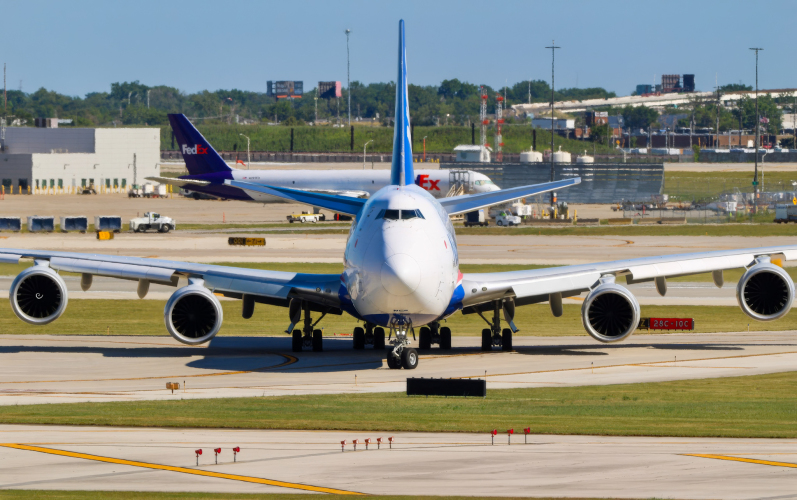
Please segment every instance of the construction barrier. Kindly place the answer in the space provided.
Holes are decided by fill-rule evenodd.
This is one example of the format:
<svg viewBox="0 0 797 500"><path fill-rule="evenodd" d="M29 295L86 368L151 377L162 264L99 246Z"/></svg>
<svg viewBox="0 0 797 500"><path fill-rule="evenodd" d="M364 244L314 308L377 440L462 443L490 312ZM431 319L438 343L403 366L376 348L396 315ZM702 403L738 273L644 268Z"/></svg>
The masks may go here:
<svg viewBox="0 0 797 500"><path fill-rule="evenodd" d="M28 216L27 219L27 228L29 232L54 232L54 216Z"/></svg>

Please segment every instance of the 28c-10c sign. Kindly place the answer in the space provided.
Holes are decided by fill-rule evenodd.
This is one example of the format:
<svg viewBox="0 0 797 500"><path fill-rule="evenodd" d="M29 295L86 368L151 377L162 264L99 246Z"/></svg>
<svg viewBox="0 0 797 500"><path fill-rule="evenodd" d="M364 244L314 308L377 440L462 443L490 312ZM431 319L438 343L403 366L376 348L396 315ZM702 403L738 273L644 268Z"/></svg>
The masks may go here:
<svg viewBox="0 0 797 500"><path fill-rule="evenodd" d="M640 322L640 329L659 330L694 330L694 318L642 318Z"/></svg>

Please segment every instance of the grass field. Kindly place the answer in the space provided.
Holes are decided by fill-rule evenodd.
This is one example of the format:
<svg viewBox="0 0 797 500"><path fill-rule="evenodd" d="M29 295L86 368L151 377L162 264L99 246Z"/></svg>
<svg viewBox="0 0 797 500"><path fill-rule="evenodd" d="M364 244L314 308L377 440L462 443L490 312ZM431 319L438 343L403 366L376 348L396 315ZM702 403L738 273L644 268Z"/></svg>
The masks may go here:
<svg viewBox="0 0 797 500"><path fill-rule="evenodd" d="M315 429L366 431L469 432L486 433L492 429L531 428L532 433L592 435L797 438L797 371L778 374L668 382L594 386L489 390L486 398L432 398L411 397L398 393L347 394L250 398L0 406L0 423L194 428Z"/></svg>
<svg viewBox="0 0 797 500"><path fill-rule="evenodd" d="M317 500L321 498L332 500L352 499L350 495L327 495L291 493L281 494L252 494L218 493L166 492L93 491L37 490L0 490L0 499L17 500L102 500L106 499L123 500L167 500L178 499L201 500ZM366 498L377 500L473 500L475 497L447 496L398 496L370 495ZM549 497L479 497L484 499L507 500L548 500L555 500ZM588 499L569 498L566 500L586 500Z"/></svg>
<svg viewBox="0 0 797 500"><path fill-rule="evenodd" d="M63 316L52 323L42 326L29 325L16 318L8 306L0 307L0 330L3 334L98 335L146 335L167 336L163 320L164 301L152 300L109 300L83 299L70 301ZM776 321L766 322L753 321L743 314L738 307L700 306L641 306L642 317L689 317L695 319L696 333L746 331L749 323L750 331L774 331L797 330L797 314L790 314ZM219 336L285 336L284 331L288 324L287 309L257 303L253 318L248 320L241 318L241 301L223 301L224 321ZM553 318L547 303L516 308L515 324L521 329L517 336L555 336L584 335L587 341L580 314L580 305L565 304L563 317ZM478 336L486 325L477 315L464 315L457 313L445 322L455 336ZM358 321L345 314L340 316L328 315L319 324L325 335L350 334ZM637 334L648 333L642 329Z"/></svg>
<svg viewBox="0 0 797 500"><path fill-rule="evenodd" d="M750 172L724 172L720 173L710 172L665 172L665 184L662 192L669 194L672 201L682 201L701 200L716 197L721 193L732 192L737 189L747 193L752 192L752 180L754 164L750 163ZM764 182L759 188L763 191L794 191L795 187L790 183L797 179L797 172L766 172L766 166L764 166ZM761 173L761 165L759 165L759 177Z"/></svg>

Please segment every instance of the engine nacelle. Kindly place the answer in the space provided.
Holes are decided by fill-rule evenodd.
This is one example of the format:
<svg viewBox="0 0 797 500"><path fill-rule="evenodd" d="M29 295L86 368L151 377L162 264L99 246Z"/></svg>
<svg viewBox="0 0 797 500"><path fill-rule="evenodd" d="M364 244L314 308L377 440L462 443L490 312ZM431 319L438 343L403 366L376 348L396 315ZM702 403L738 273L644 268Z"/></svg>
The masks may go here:
<svg viewBox="0 0 797 500"><path fill-rule="evenodd" d="M752 318L761 321L771 321L782 317L790 310L795 294L795 285L786 271L780 267L771 264L768 258L759 258L756 264L747 270L737 284L737 300L743 312Z"/></svg>
<svg viewBox="0 0 797 500"><path fill-rule="evenodd" d="M16 316L28 323L36 325L46 325L61 316L65 309L68 301L67 289L64 281L53 269L44 265L35 265L24 270L15 278L10 287L9 296L12 309Z"/></svg>
<svg viewBox="0 0 797 500"><path fill-rule="evenodd" d="M606 343L620 341L632 334L638 326L640 319L640 307L636 298L625 288L616 284L612 280L603 282L591 291L586 298L582 306L582 322L587 332L598 341Z"/></svg>
<svg viewBox="0 0 797 500"><path fill-rule="evenodd" d="M204 286L197 284L192 284L181 288L174 292L165 305L164 317L167 330L173 337L184 344L193 345L201 344L210 340L217 334L221 327L223 319L223 311L219 300Z"/></svg>

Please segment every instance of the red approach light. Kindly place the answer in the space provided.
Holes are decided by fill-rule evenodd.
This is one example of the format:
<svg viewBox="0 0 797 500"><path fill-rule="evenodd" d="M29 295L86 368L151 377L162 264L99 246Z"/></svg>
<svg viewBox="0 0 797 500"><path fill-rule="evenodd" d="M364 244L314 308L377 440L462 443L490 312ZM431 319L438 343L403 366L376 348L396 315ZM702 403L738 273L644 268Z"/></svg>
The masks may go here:
<svg viewBox="0 0 797 500"><path fill-rule="evenodd" d="M221 448L217 448L215 450L214 448L214 452L217 454L220 454L221 452Z"/></svg>
<svg viewBox="0 0 797 500"><path fill-rule="evenodd" d="M510 435L514 433L514 429L510 429L506 432L508 432L509 435L510 433Z"/></svg>
<svg viewBox="0 0 797 500"><path fill-rule="evenodd" d="M491 433L493 436L497 435L497 430L495 429L491 431Z"/></svg>
<svg viewBox="0 0 797 500"><path fill-rule="evenodd" d="M240 452L240 447L237 447L233 448L233 451L236 453Z"/></svg>
<svg viewBox="0 0 797 500"><path fill-rule="evenodd" d="M530 434L531 432L531 431L530 427L526 427L528 428L524 428L525 435L526 434Z"/></svg>
<svg viewBox="0 0 797 500"><path fill-rule="evenodd" d="M503 101L503 97L501 96L497 96L496 99L498 101Z"/></svg>
<svg viewBox="0 0 797 500"><path fill-rule="evenodd" d="M202 455L203 452L202 449L197 449L196 451L195 449L195 454L198 455Z"/></svg>
<svg viewBox="0 0 797 500"><path fill-rule="evenodd" d="M388 438L389 442L393 443L392 442L394 441L394 437L390 437Z"/></svg>
<svg viewBox="0 0 797 500"><path fill-rule="evenodd" d="M489 120L485 119L482 123L485 125L489 125Z"/></svg>
<svg viewBox="0 0 797 500"><path fill-rule="evenodd" d="M486 95L482 95L482 99L488 99L488 96Z"/></svg>

